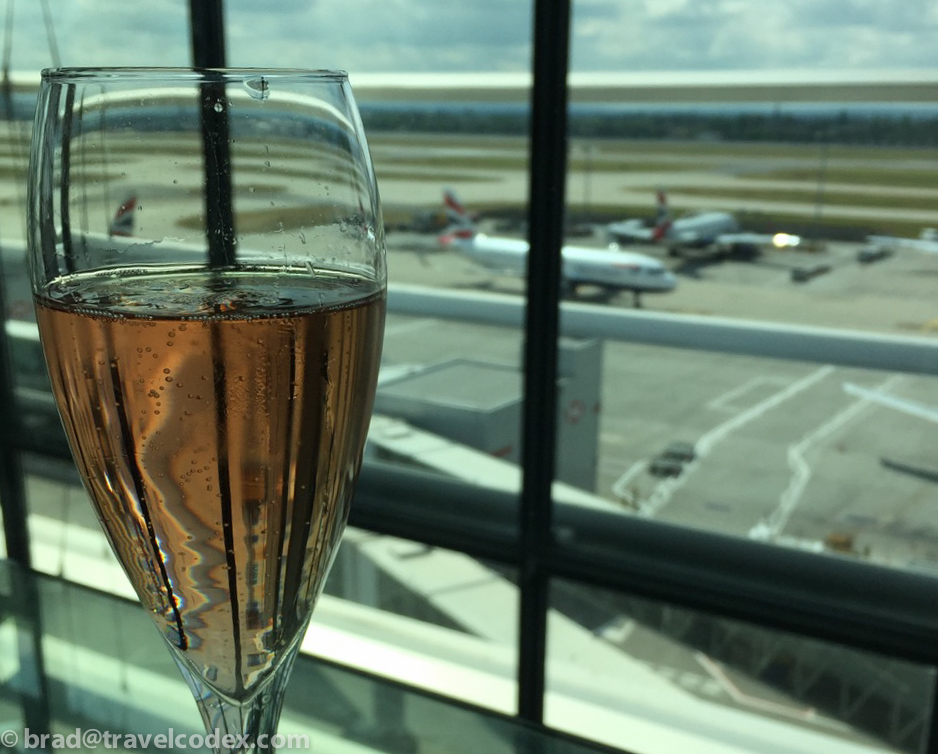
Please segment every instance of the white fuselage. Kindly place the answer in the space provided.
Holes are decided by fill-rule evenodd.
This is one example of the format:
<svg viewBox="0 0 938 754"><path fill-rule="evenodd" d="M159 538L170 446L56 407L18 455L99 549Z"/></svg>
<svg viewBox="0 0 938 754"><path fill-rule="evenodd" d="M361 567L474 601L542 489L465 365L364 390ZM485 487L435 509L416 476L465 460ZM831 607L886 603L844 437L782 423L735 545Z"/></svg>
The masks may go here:
<svg viewBox="0 0 938 754"><path fill-rule="evenodd" d="M716 242L720 235L739 232L739 224L733 215L723 212L705 212L695 215L679 218L673 222L665 235L663 240L691 246L696 245L704 246Z"/></svg>
<svg viewBox="0 0 938 754"><path fill-rule="evenodd" d="M662 219L656 227L648 227L643 225L640 220L629 220L613 223L606 226L608 235L614 240L623 243L641 242L666 244L672 247L694 247L701 248L726 241L733 242L740 232L739 223L733 215L723 212L704 212L679 218L673 221Z"/></svg>
<svg viewBox="0 0 938 754"><path fill-rule="evenodd" d="M635 292L663 292L672 290L676 285L676 277L658 260L645 255L620 251L613 248L600 249L566 246L562 250L562 277L565 285L570 286L590 284L613 290L627 290ZM468 257L487 268L509 274L525 276L527 268L528 243L524 240L491 237L480 234L459 243Z"/></svg>

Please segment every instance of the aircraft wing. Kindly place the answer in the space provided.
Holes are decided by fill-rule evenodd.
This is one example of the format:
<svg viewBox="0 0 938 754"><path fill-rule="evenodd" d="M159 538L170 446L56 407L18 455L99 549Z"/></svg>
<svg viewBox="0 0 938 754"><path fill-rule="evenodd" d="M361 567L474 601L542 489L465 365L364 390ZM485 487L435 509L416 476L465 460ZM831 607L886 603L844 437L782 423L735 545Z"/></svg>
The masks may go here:
<svg viewBox="0 0 938 754"><path fill-rule="evenodd" d="M757 246L773 246L777 248L789 248L797 246L800 242L800 237L786 233L764 234L745 232L721 233L715 238L714 243L724 246L742 245Z"/></svg>
<svg viewBox="0 0 938 754"><path fill-rule="evenodd" d="M882 392L863 388L852 383L844 383L843 388L847 393L914 416L938 423L938 408L906 399L899 398Z"/></svg>
<svg viewBox="0 0 938 754"><path fill-rule="evenodd" d="M900 250L911 250L929 253L938 253L938 240L934 240L930 238L903 238L891 236L884 236L872 235L867 237L867 243L881 249L893 251Z"/></svg>

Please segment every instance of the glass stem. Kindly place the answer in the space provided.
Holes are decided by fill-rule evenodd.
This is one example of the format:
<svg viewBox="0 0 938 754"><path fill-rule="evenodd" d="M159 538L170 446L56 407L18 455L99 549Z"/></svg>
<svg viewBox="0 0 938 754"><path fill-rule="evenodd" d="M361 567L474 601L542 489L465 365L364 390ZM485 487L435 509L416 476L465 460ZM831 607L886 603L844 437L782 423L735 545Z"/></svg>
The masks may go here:
<svg viewBox="0 0 938 754"><path fill-rule="evenodd" d="M199 678L181 661L173 655L194 697L202 718L207 735L206 746L210 746L218 754L249 754L274 752L273 740L276 733L288 680L298 649L297 642L265 682L248 700L234 701L215 691Z"/></svg>

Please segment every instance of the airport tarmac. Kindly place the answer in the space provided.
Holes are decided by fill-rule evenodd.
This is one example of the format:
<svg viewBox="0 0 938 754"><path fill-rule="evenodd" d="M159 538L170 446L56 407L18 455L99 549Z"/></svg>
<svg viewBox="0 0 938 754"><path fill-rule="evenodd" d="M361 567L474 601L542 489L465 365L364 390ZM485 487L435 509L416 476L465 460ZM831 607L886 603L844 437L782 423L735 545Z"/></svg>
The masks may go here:
<svg viewBox="0 0 938 754"><path fill-rule="evenodd" d="M816 550L832 547L885 564L938 571L938 471L933 452L938 426L845 394L842 383L853 382L938 406L934 379L827 366L606 341L604 345L599 450L595 494L620 504L624 513ZM644 298L648 310L724 316L929 337L938 334L933 292L938 257L906 254L866 266L855 261L856 244L832 244L822 256L772 251L755 262L704 263L693 277L682 275L676 292ZM388 324L384 357L391 363L433 363L457 357L518 365L522 346L520 332L504 328L393 316ZM523 281L483 271L452 252L438 250L433 239L406 234L389 235L389 265L393 281L523 294ZM657 477L648 472L653 459L673 440L694 443L698 457L677 477ZM791 282L790 269L806 258L831 264L830 272L802 284ZM623 295L596 306L631 306L631 297ZM560 452L565 452L561 420ZM687 262L668 260L676 268Z"/></svg>
<svg viewBox="0 0 938 754"><path fill-rule="evenodd" d="M935 286L938 281L938 255L908 251L871 264L858 264L857 252L863 244L829 241L821 252L767 249L754 261L721 260L701 254L672 260L663 247L637 244L626 249L659 258L679 277L676 290L665 294L646 294L642 300L645 309L669 313L711 316L898 334L938 334L938 308L935 304ZM393 231L387 236L390 281L459 289L466 288L524 295L524 280L490 273L456 252L442 248L435 235ZM828 265L831 271L799 284L792 281L792 269ZM594 247L605 246L599 227L592 238L567 241L570 245ZM624 292L603 305L631 308L633 298ZM585 288L579 300L589 301L592 292Z"/></svg>

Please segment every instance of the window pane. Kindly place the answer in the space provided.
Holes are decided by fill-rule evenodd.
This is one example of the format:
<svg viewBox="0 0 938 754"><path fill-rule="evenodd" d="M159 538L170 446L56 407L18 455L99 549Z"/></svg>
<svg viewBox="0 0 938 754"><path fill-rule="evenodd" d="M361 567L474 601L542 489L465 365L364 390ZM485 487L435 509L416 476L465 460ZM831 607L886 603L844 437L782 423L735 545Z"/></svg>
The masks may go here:
<svg viewBox="0 0 938 754"><path fill-rule="evenodd" d="M640 754L677 751L804 752L923 752L931 713L935 668L914 665L672 606L560 581L553 585L549 630L547 723Z"/></svg>
<svg viewBox="0 0 938 754"><path fill-rule="evenodd" d="M170 0L157 0L128 11L126 5L112 1L92 3L62 1L10 4L4 61L9 64L9 87L5 86L0 101L0 260L5 309L2 313L11 357L17 406L27 438L37 446L62 449L65 442L52 400L38 342L25 257L26 215L26 176L32 120L40 69L56 66L158 65L185 66L191 62L187 6ZM31 542L35 557L51 557L50 561L35 560L40 568L56 572L62 562L43 548L63 532L53 524L40 524L40 543ZM50 508L63 502L56 496L31 514L30 529L35 532L35 515L47 520ZM39 499L35 492L36 479L30 481L32 500ZM112 172L105 183L120 181ZM12 415L13 408L5 407L3 415ZM105 196L110 187L102 185Z"/></svg>
<svg viewBox="0 0 938 754"><path fill-rule="evenodd" d="M569 247L567 255L604 254L608 281L625 268L631 276L618 286L568 272L571 303L622 315L621 343L610 329L595 334L602 351L597 479L591 492L623 513L821 552L847 554L883 564L934 572L938 561L938 530L930 513L937 503L933 462L922 449L934 444L938 404L932 399L938 350L933 324L938 252L936 197L938 193L938 90L927 71L938 62L935 52L908 54L901 72L891 50L897 35L915 39L930 22L925 9L868 13L844 8L838 19L798 3L765 4L744 0L725 12L681 3L646 8L579 0L574 4L567 202ZM823 333L832 344L790 362L785 343L805 342ZM649 330L672 327L683 350L653 347ZM895 358L866 361L881 343L896 347ZM765 324L764 337L747 338L736 328ZM698 325L709 327L700 337L687 336ZM565 420L560 437L577 425ZM558 465L570 458L558 448Z"/></svg>
<svg viewBox="0 0 938 754"><path fill-rule="evenodd" d="M518 594L512 570L484 563L463 554L391 537L349 528L304 644L304 649L346 665L506 713L516 711L516 648L518 632Z"/></svg>
<svg viewBox="0 0 938 754"><path fill-rule="evenodd" d="M934 571L938 563L938 530L931 512L937 501L930 449L935 425L913 411L935 394L934 377L892 373L606 342L604 350L603 391L597 495L626 514L821 552L847 553L879 564ZM892 398L908 401L893 405L878 402Z"/></svg>
<svg viewBox="0 0 938 754"><path fill-rule="evenodd" d="M234 0L226 5L230 62L235 65L259 65L275 57L279 65L309 66L311 49L319 66L347 69L365 126L380 188L387 239L390 297L383 363L368 458L427 469L474 484L487 484L517 492L519 478L521 399L521 320L505 321L502 327L484 327L475 322L450 321L448 294L461 296L467 309L481 311L489 307L488 293L504 294L520 304L525 290L524 218L526 210L528 146L528 71L530 63L531 3L442 4L420 0L407 9L369 0L354 0L341 6L284 2L265 6ZM495 240L494 259L479 257L482 234L508 237L506 244ZM409 304L403 308L397 292L406 287Z"/></svg>
<svg viewBox="0 0 938 754"><path fill-rule="evenodd" d="M512 570L484 563L460 553L351 528L346 531L324 593L316 607L302 650L346 665L506 713L514 713L516 698L517 591ZM27 479L32 566L39 571L138 602L136 596L108 544L71 464L30 456ZM146 630L157 637L155 628L147 626Z"/></svg>
<svg viewBox="0 0 938 754"><path fill-rule="evenodd" d="M93 728L111 735L111 749L119 735L120 749L156 751L181 748L176 738L204 732L192 696L149 618L137 605L60 580L21 574L9 564L0 563L0 676L4 684L0 704L5 744L13 730L22 748L40 748L25 741L25 728L67 736ZM279 748L320 751L403 752L443 750L455 753L551 751L560 754L586 754L599 748L518 723L506 717L463 707L362 674L301 656L294 666L279 727L281 735L308 737ZM124 736L151 737L130 748ZM173 735L175 745L161 745L153 737ZM354 618L370 623L365 607ZM350 635L346 640L361 651L363 644ZM492 662L480 654L480 672ZM374 618L373 629L381 628L381 616ZM48 691L43 699L36 690Z"/></svg>

